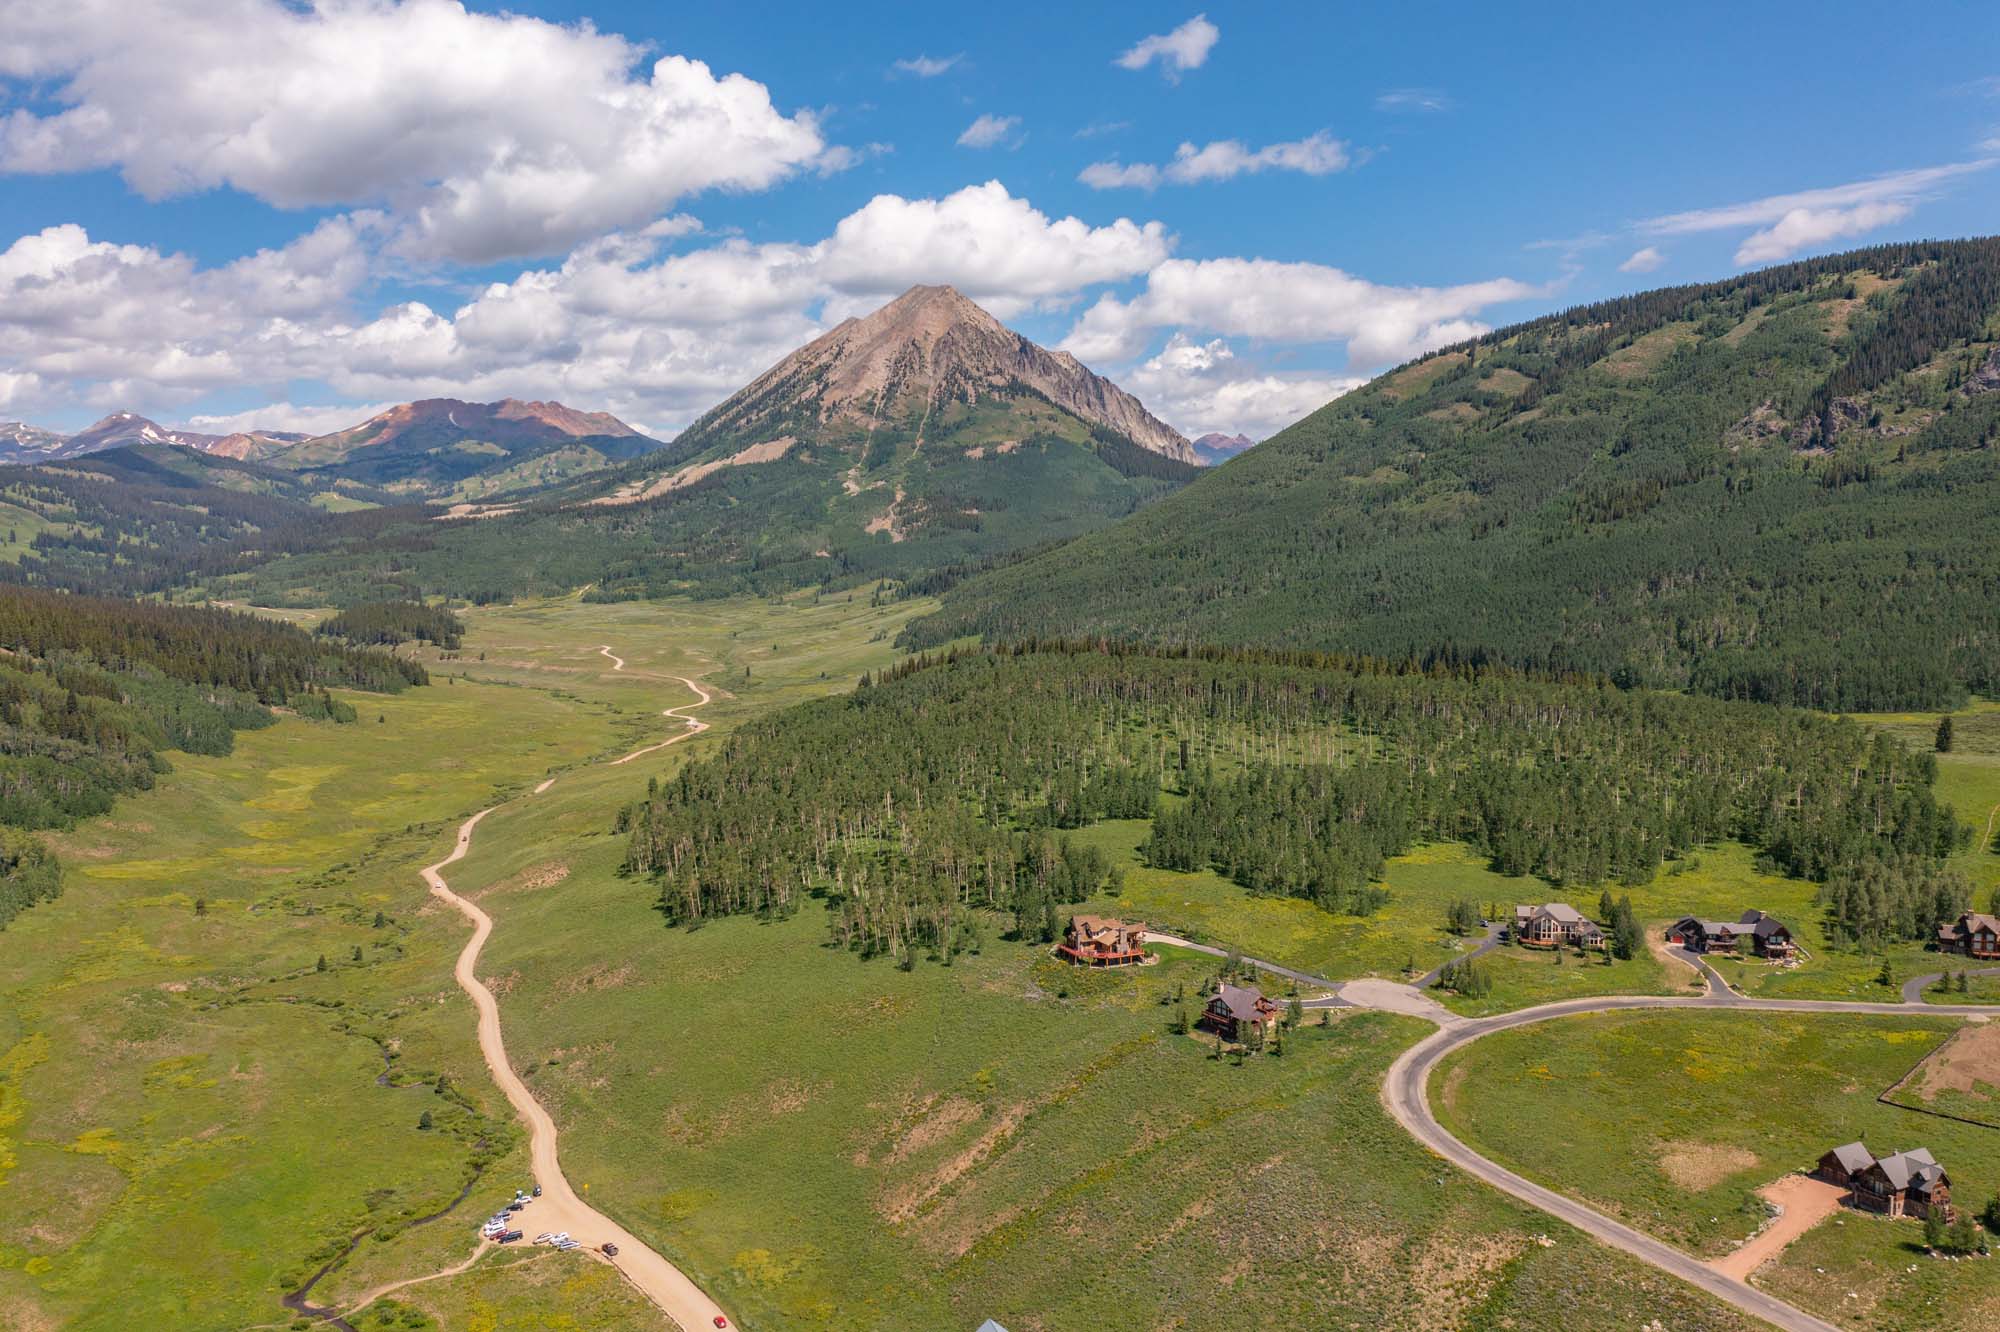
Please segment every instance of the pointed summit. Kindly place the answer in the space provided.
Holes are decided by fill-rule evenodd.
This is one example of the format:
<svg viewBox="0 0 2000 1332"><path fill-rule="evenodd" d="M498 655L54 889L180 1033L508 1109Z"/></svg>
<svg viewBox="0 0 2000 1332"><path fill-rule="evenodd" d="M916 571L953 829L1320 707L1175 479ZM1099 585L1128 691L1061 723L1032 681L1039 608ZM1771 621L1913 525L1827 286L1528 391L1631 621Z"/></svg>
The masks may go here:
<svg viewBox="0 0 2000 1332"><path fill-rule="evenodd" d="M1008 328L980 306L949 285L917 285L867 316L847 320L797 351L692 426L678 441L699 450L726 436L798 434L807 420L824 427L847 421L870 433L885 423L911 420L919 441L956 405L971 407L1028 393L1153 453L1191 464L1196 458L1187 439L1148 412L1140 402L1065 353L1051 353Z"/></svg>

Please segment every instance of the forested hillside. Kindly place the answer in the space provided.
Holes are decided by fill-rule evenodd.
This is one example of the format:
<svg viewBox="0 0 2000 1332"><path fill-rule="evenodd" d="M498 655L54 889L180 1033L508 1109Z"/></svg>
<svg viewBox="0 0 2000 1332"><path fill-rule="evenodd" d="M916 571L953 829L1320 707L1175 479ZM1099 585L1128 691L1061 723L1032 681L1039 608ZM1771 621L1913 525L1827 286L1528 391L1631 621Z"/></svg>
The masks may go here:
<svg viewBox="0 0 2000 1332"><path fill-rule="evenodd" d="M292 626L229 612L168 606L0 586L0 928L19 911L59 890L60 867L29 831L64 826L109 810L119 795L145 789L167 768L164 750L226 755L235 731L272 724L271 704L286 706L309 718L352 722L355 710L330 696L332 685L387 692L428 681L422 666L316 639Z"/></svg>
<svg viewBox="0 0 2000 1332"><path fill-rule="evenodd" d="M1787 872L1821 882L1834 936L1865 940L1921 938L1967 904L1968 884L1941 864L1962 840L1953 815L1933 797L1934 762L1856 724L1807 711L1620 689L1600 680L1549 681L1504 670L1413 671L1366 659L1096 649L1055 643L914 662L848 696L809 704L741 728L717 757L689 765L622 820L631 828L627 868L657 879L660 909L671 923L739 913L790 913L811 893L828 894L836 940L863 952L951 954L978 941L983 921L1002 920L1028 936L1053 934L1059 904L1080 901L1103 885L1109 867L1065 842L1063 832L1103 818L1157 818L1146 855L1167 869L1216 869L1253 892L1303 897L1334 911L1368 914L1385 900L1377 881L1385 860L1420 841L1463 840L1491 856L1496 868L1565 885L1648 882L1664 862L1714 839L1743 839Z"/></svg>
<svg viewBox="0 0 2000 1332"><path fill-rule="evenodd" d="M1430 663L1491 663L1601 673L1624 682L1834 709L1940 705L2000 683L2000 240L1892 245L1797 263L1710 285L1667 289L1574 309L1439 352L1345 396L1157 506L1047 554L967 580L908 636L919 647L959 636L1106 635L1167 642L1232 642L1347 650Z"/></svg>
<svg viewBox="0 0 2000 1332"><path fill-rule="evenodd" d="M360 549L389 526L423 519L424 509L352 508L389 497L353 487L333 496L269 466L149 443L36 466L0 466L0 581L120 596L158 594L248 569L288 552L339 547L346 541Z"/></svg>
<svg viewBox="0 0 2000 1332"><path fill-rule="evenodd" d="M916 579L1075 536L1122 518L1191 481L1199 473L1187 442L1125 393L1066 355L1038 348L949 287L918 287L864 318L848 320L794 353L712 410L665 447L621 466L458 510L477 521L402 523L367 543L345 540L256 572L247 593L265 603L447 596L483 602L521 594L563 593L587 585L594 600L770 593L803 586L849 587L865 579Z"/></svg>

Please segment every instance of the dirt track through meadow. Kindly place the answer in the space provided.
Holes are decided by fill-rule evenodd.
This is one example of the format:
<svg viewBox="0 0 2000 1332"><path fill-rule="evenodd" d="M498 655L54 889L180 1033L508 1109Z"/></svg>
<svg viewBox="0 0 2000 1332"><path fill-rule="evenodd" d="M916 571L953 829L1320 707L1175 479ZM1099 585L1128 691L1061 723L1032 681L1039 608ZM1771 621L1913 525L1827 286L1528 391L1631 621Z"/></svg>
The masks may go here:
<svg viewBox="0 0 2000 1332"><path fill-rule="evenodd" d="M493 1077L530 1131L531 1175L543 1194L517 1215L519 1228L532 1233L566 1231L589 1252L612 1265L684 1332L712 1327L724 1312L691 1278L616 1222L589 1205L575 1192L560 1167L557 1126L511 1065L506 1052L497 999L477 976L478 958L493 928L492 919L477 905L452 891L442 872L468 854L476 828L498 805L474 813L460 826L452 854L420 871L431 892L466 916L475 928L455 964L454 977L475 1004L480 1049ZM702 733L708 725L687 713L711 701L712 695L694 680L675 676L699 697L699 702L665 710L662 715L683 720L687 727L665 740L610 761L614 767ZM600 652L613 662L613 671L623 671L626 663L606 646ZM605 1260L599 1250L607 1241L617 1246L617 1256ZM557 779L545 779L531 794L546 792Z"/></svg>

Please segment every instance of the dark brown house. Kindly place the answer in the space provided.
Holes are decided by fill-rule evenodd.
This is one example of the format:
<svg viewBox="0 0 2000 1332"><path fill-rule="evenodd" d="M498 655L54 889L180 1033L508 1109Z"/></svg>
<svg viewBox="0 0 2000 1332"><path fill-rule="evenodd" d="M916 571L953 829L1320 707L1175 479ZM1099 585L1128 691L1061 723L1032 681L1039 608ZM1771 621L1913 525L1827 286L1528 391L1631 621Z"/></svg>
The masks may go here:
<svg viewBox="0 0 2000 1332"><path fill-rule="evenodd" d="M1959 953L1978 958L2000 958L2000 919L1984 913L1968 912L1963 914L1953 923L1938 927L1938 946L1942 951Z"/></svg>
<svg viewBox="0 0 2000 1332"><path fill-rule="evenodd" d="M1241 1040L1253 1026L1266 1031L1283 1015L1280 1006L1254 988L1239 987L1223 983L1204 1009L1201 1024L1229 1040Z"/></svg>
<svg viewBox="0 0 2000 1332"><path fill-rule="evenodd" d="M1894 1218L1908 1216L1922 1218L1936 1212L1945 1222L1953 1219L1949 1177L1927 1149L1916 1148L1876 1160L1861 1142L1855 1142L1836 1148L1822 1156L1814 1175L1850 1190L1850 1200L1856 1207Z"/></svg>
<svg viewBox="0 0 2000 1332"><path fill-rule="evenodd" d="M1071 918L1064 940L1057 948L1057 954L1074 963L1096 967L1131 965L1145 962L1148 956L1144 950L1146 927L1109 918L1080 915Z"/></svg>
<svg viewBox="0 0 2000 1332"><path fill-rule="evenodd" d="M1731 922L1701 920L1692 916L1683 918L1667 928L1666 937L1669 943L1678 944L1695 953L1719 954L1748 953L1767 958L1788 958L1795 952L1791 932L1782 922L1764 912L1754 909L1745 912L1739 920Z"/></svg>

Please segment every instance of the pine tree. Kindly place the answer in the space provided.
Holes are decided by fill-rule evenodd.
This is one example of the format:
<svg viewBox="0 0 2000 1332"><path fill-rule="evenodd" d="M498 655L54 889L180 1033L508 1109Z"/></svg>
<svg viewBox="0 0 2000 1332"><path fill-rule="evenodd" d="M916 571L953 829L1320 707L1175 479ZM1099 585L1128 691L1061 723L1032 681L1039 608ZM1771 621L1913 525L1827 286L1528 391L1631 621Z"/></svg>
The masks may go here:
<svg viewBox="0 0 2000 1332"><path fill-rule="evenodd" d="M1934 748L1937 753L1952 753L1954 741L1952 716L1947 714L1940 720L1936 732Z"/></svg>

